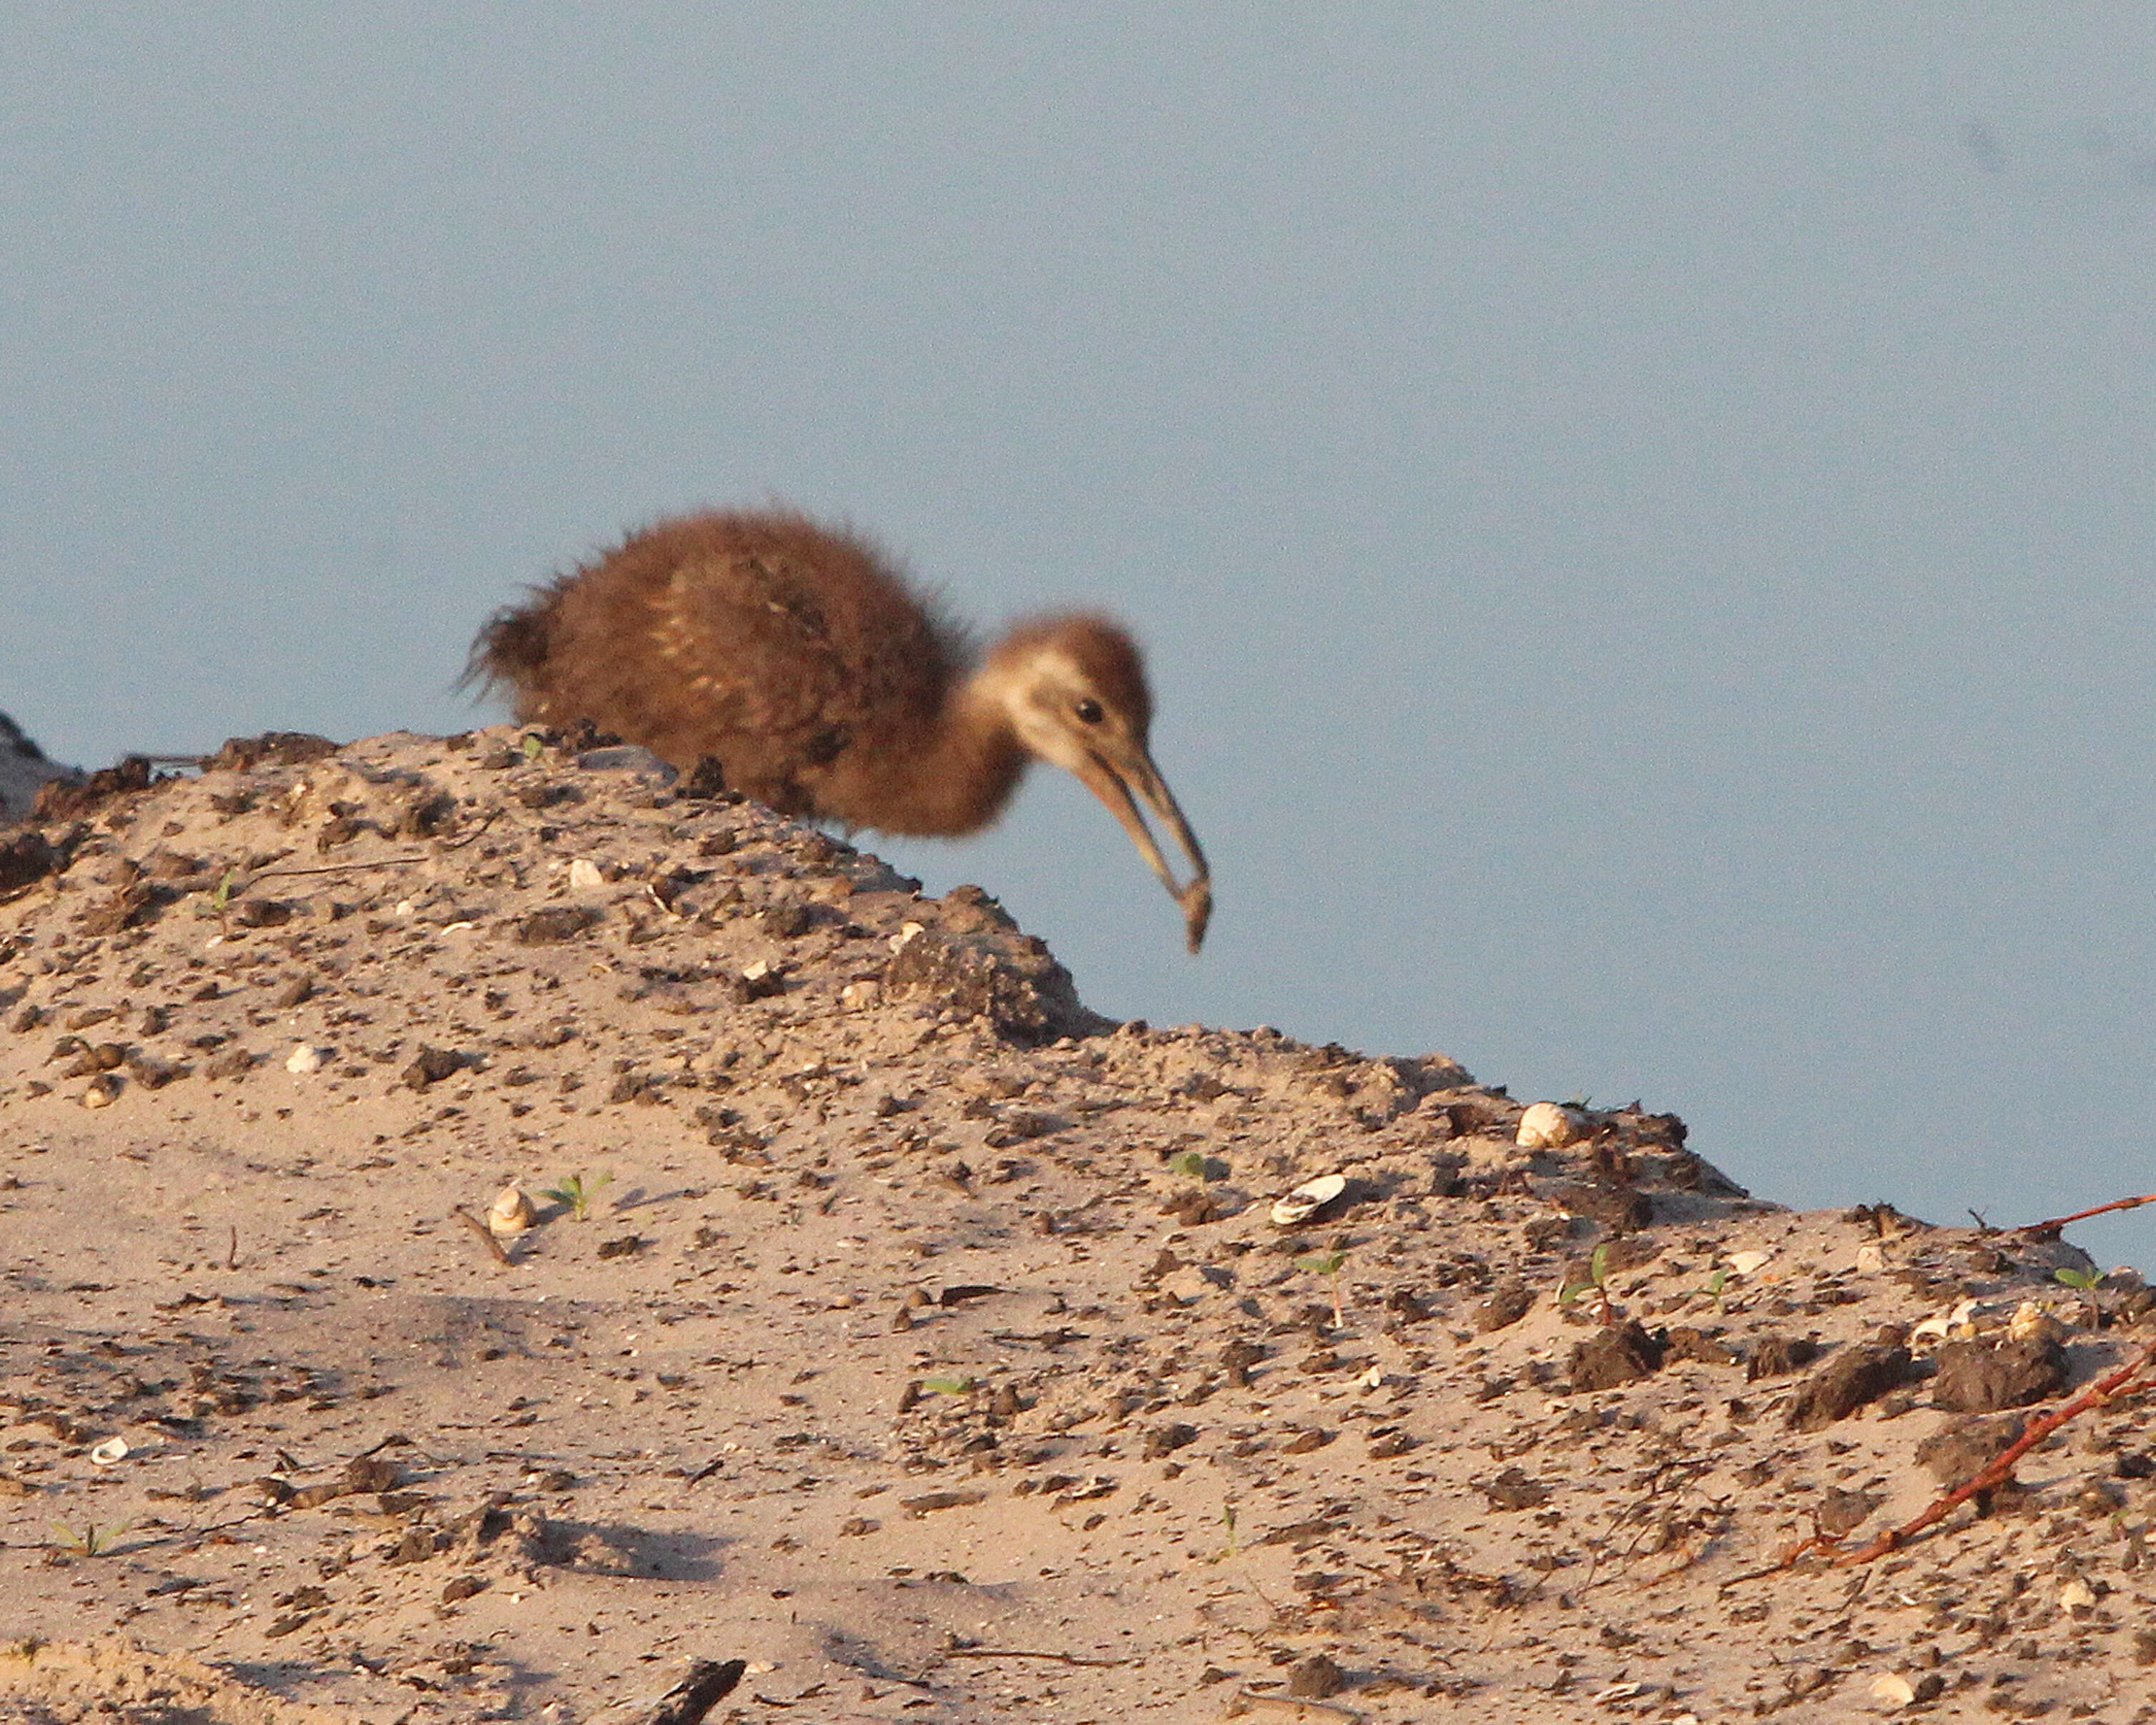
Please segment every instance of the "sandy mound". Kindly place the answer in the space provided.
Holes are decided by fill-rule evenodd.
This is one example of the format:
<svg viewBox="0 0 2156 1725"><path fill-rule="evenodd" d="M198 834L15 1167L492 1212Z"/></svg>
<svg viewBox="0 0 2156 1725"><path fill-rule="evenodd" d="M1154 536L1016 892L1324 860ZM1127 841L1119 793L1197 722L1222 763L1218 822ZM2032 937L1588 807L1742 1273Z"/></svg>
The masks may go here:
<svg viewBox="0 0 2156 1725"><path fill-rule="evenodd" d="M0 1717L130 1720L579 1718L663 1694L695 1659L750 1662L712 1718L1445 1720L2071 1717L2152 1720L2147 1403L2128 1398L2071 1422L2001 1486L1878 1563L1836 1568L1817 1536L1852 1550L1981 1466L2019 1425L2147 1349L2156 1301L2136 1284L2062 1286L2087 1260L2060 1243L1924 1226L1885 1209L1801 1215L1748 1198L1685 1148L1681 1122L1638 1108L1561 1117L1545 1147L1521 1147L1522 1106L1440 1056L1373 1060L1276 1034L1110 1025L1083 1009L1066 974L975 891L928 901L872 857L748 805L690 796L639 751L537 743L506 727L461 738L234 745L200 777L85 788L0 847L0 1630L56 1645L0 1661ZM1291 1226L1271 1219L1291 1188L1337 1172L1339 1195ZM480 1220L511 1182L530 1196L532 1224L496 1240Z"/></svg>
<svg viewBox="0 0 2156 1725"><path fill-rule="evenodd" d="M188 1725L338 1725L346 1716L341 1711L285 1702L185 1655L157 1653L124 1637L110 1636L90 1644L22 1644L0 1650L0 1716L46 1725L122 1720L188 1722Z"/></svg>

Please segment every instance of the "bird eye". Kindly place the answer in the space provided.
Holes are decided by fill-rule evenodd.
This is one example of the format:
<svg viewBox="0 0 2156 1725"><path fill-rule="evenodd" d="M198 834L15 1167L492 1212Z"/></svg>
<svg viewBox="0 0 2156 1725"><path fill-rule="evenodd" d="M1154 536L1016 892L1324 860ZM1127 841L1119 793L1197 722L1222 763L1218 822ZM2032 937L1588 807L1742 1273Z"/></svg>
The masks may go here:
<svg viewBox="0 0 2156 1725"><path fill-rule="evenodd" d="M1075 716L1081 723L1090 726L1100 724L1104 716L1103 709L1099 701L1086 696L1076 702L1074 708Z"/></svg>

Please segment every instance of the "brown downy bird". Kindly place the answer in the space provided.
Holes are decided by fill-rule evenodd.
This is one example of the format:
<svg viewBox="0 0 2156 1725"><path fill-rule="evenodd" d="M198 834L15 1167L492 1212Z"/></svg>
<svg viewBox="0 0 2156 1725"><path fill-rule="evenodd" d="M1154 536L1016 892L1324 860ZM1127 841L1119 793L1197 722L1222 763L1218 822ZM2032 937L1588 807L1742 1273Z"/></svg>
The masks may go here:
<svg viewBox="0 0 2156 1725"><path fill-rule="evenodd" d="M518 720L561 728L583 720L648 748L685 773L711 757L730 786L782 812L899 834L952 836L978 830L997 819L1034 757L1070 770L1111 809L1183 911L1190 951L1199 950L1212 910L1209 872L1200 847L1147 751L1152 701L1137 648L1121 626L1097 615L1065 615L1019 624L983 655L866 542L787 512L705 513L661 523L492 618L474 643L467 678L513 687ZM1141 799L1174 836L1194 873L1179 886L1137 807Z"/></svg>

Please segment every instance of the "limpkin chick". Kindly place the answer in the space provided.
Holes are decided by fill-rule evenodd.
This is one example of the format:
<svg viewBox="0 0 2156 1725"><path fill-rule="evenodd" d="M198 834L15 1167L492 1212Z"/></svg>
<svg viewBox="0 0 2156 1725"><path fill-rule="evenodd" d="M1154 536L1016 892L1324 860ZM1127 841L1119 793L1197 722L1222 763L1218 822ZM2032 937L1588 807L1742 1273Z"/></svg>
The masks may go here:
<svg viewBox="0 0 2156 1725"><path fill-rule="evenodd" d="M1148 752L1152 701L1137 648L1121 626L1098 615L1066 614L1017 625L983 655L865 541L785 512L709 512L660 523L493 617L474 642L468 676L512 687L518 720L560 727L584 720L650 750L685 772L712 757L728 785L782 812L898 834L951 836L976 831L996 819L1034 757L1070 770L1110 809L1183 910L1190 950L1199 950L1211 911L1209 872L1200 847ZM1138 807L1141 799L1174 836L1194 873L1178 886Z"/></svg>

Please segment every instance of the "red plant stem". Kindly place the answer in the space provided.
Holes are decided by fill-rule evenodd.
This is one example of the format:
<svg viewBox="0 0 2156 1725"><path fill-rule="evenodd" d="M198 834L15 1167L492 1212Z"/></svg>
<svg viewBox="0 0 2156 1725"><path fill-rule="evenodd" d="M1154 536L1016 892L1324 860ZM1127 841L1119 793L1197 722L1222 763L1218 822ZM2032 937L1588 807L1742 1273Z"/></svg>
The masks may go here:
<svg viewBox="0 0 2156 1725"><path fill-rule="evenodd" d="M2156 1369L2156 1344L2152 1344L2136 1359L2097 1381L2070 1402L2031 1421L2020 1437L1969 1480L1937 1500L1905 1526L1883 1532L1865 1548L1835 1557L1832 1568L1847 1568L1866 1563L1898 1548L1911 1538L1941 1520L1962 1502L2007 1483L2018 1461L2069 1421L2090 1409L2108 1401Z"/></svg>
<svg viewBox="0 0 2156 1725"><path fill-rule="evenodd" d="M2017 1234L2056 1235L2067 1224L2107 1213L2134 1209L2156 1202L2156 1193L2111 1202L2065 1216L2022 1226L2006 1231Z"/></svg>

